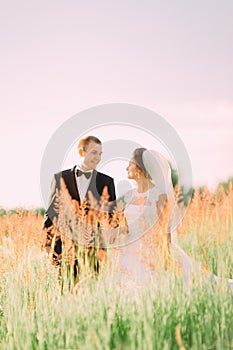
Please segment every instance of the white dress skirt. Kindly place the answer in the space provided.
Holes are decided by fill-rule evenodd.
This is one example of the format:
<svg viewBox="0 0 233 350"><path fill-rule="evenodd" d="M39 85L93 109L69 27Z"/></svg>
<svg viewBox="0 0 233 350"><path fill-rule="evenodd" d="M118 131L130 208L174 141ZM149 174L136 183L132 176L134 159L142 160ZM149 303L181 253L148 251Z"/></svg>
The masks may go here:
<svg viewBox="0 0 233 350"><path fill-rule="evenodd" d="M154 267L150 264L151 252L159 258L159 254L153 240L154 236L154 227L158 219L156 202L157 202L161 193L156 186L143 193L139 193L136 188L126 193L123 199L125 207L124 212L128 226L128 234L121 239L115 251L114 258L117 269L116 278L121 285L135 287L139 287L147 285L151 283L156 284L156 272ZM171 238L171 251L176 257L177 261L181 267L183 280L186 286L189 286L192 282L194 275L198 277L206 277L218 283L223 280L215 275L203 270L200 264L186 254L184 250L178 245L176 237L176 231L174 231ZM226 280L233 291L233 279Z"/></svg>
<svg viewBox="0 0 233 350"><path fill-rule="evenodd" d="M156 280L155 271L150 266L148 262L148 251L146 251L145 239L152 241L152 235L153 227L158 218L156 207L156 202L158 199L160 193L156 187L153 188L144 193L140 193L135 189L127 193L124 197L124 203L125 207L124 212L128 226L128 234L120 240L116 255L120 282L134 285L141 286ZM157 250L154 246L152 250Z"/></svg>

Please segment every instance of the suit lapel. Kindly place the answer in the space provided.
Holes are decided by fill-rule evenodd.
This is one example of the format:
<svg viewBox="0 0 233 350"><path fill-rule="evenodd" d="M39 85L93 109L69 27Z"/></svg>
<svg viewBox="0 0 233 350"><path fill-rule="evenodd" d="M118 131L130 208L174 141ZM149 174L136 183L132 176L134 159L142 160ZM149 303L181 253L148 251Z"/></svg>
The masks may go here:
<svg viewBox="0 0 233 350"><path fill-rule="evenodd" d="M76 167L74 167L62 178L64 178L66 185L67 188L72 198L73 199L77 200L80 204L80 197L77 185L75 173ZM94 197L98 200L100 199L100 195L97 188L97 180L98 174L96 170L94 168L90 183L87 190L85 197L87 200L88 202L88 192L91 191Z"/></svg>
<svg viewBox="0 0 233 350"><path fill-rule="evenodd" d="M85 197L88 201L88 192L91 191L94 197L98 200L100 196L97 189L97 183L96 179L97 175L97 172L94 168L90 183L87 190Z"/></svg>
<svg viewBox="0 0 233 350"><path fill-rule="evenodd" d="M73 167L68 174L65 182L69 192L72 198L73 199L77 200L80 204L80 197L77 185L75 174L75 167Z"/></svg>

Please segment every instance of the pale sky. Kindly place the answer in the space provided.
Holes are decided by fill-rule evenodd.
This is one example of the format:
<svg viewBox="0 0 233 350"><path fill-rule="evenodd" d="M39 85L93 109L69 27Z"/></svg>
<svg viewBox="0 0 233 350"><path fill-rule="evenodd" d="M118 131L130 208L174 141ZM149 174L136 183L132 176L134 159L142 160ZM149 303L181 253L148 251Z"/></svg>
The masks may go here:
<svg viewBox="0 0 233 350"><path fill-rule="evenodd" d="M1 29L0 34L1 50L0 73L1 118L0 143L2 152L1 163L0 207L24 206L29 207L44 206L40 192L40 169L42 157L48 142L59 126L76 113L92 106L115 102L136 104L151 109L166 119L176 130L185 144L192 163L194 184L213 186L233 175L232 149L233 143L233 1L174 0L162 1L93 1L63 0L17 1L10 0L0 3L0 17Z"/></svg>

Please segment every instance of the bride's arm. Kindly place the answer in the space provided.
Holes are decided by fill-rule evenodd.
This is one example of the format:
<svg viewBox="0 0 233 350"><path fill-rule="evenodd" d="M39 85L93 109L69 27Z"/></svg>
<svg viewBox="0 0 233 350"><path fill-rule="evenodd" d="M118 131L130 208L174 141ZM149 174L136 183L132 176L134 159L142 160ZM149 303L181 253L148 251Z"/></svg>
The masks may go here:
<svg viewBox="0 0 233 350"><path fill-rule="evenodd" d="M163 211L164 208L167 201L167 195L165 194L160 194L159 197L158 201L156 203L158 216L160 216Z"/></svg>
<svg viewBox="0 0 233 350"><path fill-rule="evenodd" d="M181 209L179 207L174 198L167 200L166 195L160 195L159 202L158 200L157 205L158 215L161 215L161 221L163 221L163 229L167 234L168 241L169 245L172 244L177 244L177 232L176 227L178 227L181 225L182 215Z"/></svg>
<svg viewBox="0 0 233 350"><path fill-rule="evenodd" d="M162 228L163 231L166 232L169 245L171 242L171 229L170 225L171 217L171 203L169 203L168 199L166 194L160 194L159 197L158 201L156 202L158 217L159 223Z"/></svg>

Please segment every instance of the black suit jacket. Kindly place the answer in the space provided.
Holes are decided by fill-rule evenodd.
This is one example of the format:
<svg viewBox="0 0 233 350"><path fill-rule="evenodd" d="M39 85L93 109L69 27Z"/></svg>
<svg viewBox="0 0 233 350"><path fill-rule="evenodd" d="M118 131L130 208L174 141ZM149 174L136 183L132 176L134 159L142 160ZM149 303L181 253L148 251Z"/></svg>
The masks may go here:
<svg viewBox="0 0 233 350"><path fill-rule="evenodd" d="M80 204L80 197L75 176L76 166L71 169L65 170L55 174L52 181L51 187L51 191L48 208L45 213L44 220L44 229L51 227L53 224L53 220L58 217L58 213L55 209L56 194L56 190L60 190L61 186L61 178L63 179L67 189L72 199L77 200ZM103 191L104 187L107 186L109 197L109 201L112 202L111 209L113 209L116 198L115 192L115 188L113 178L97 171L93 170L92 177L87 191L86 198L88 201L88 193L90 190L94 197L99 201ZM57 254L61 254L61 242L60 240L56 242L55 251Z"/></svg>

